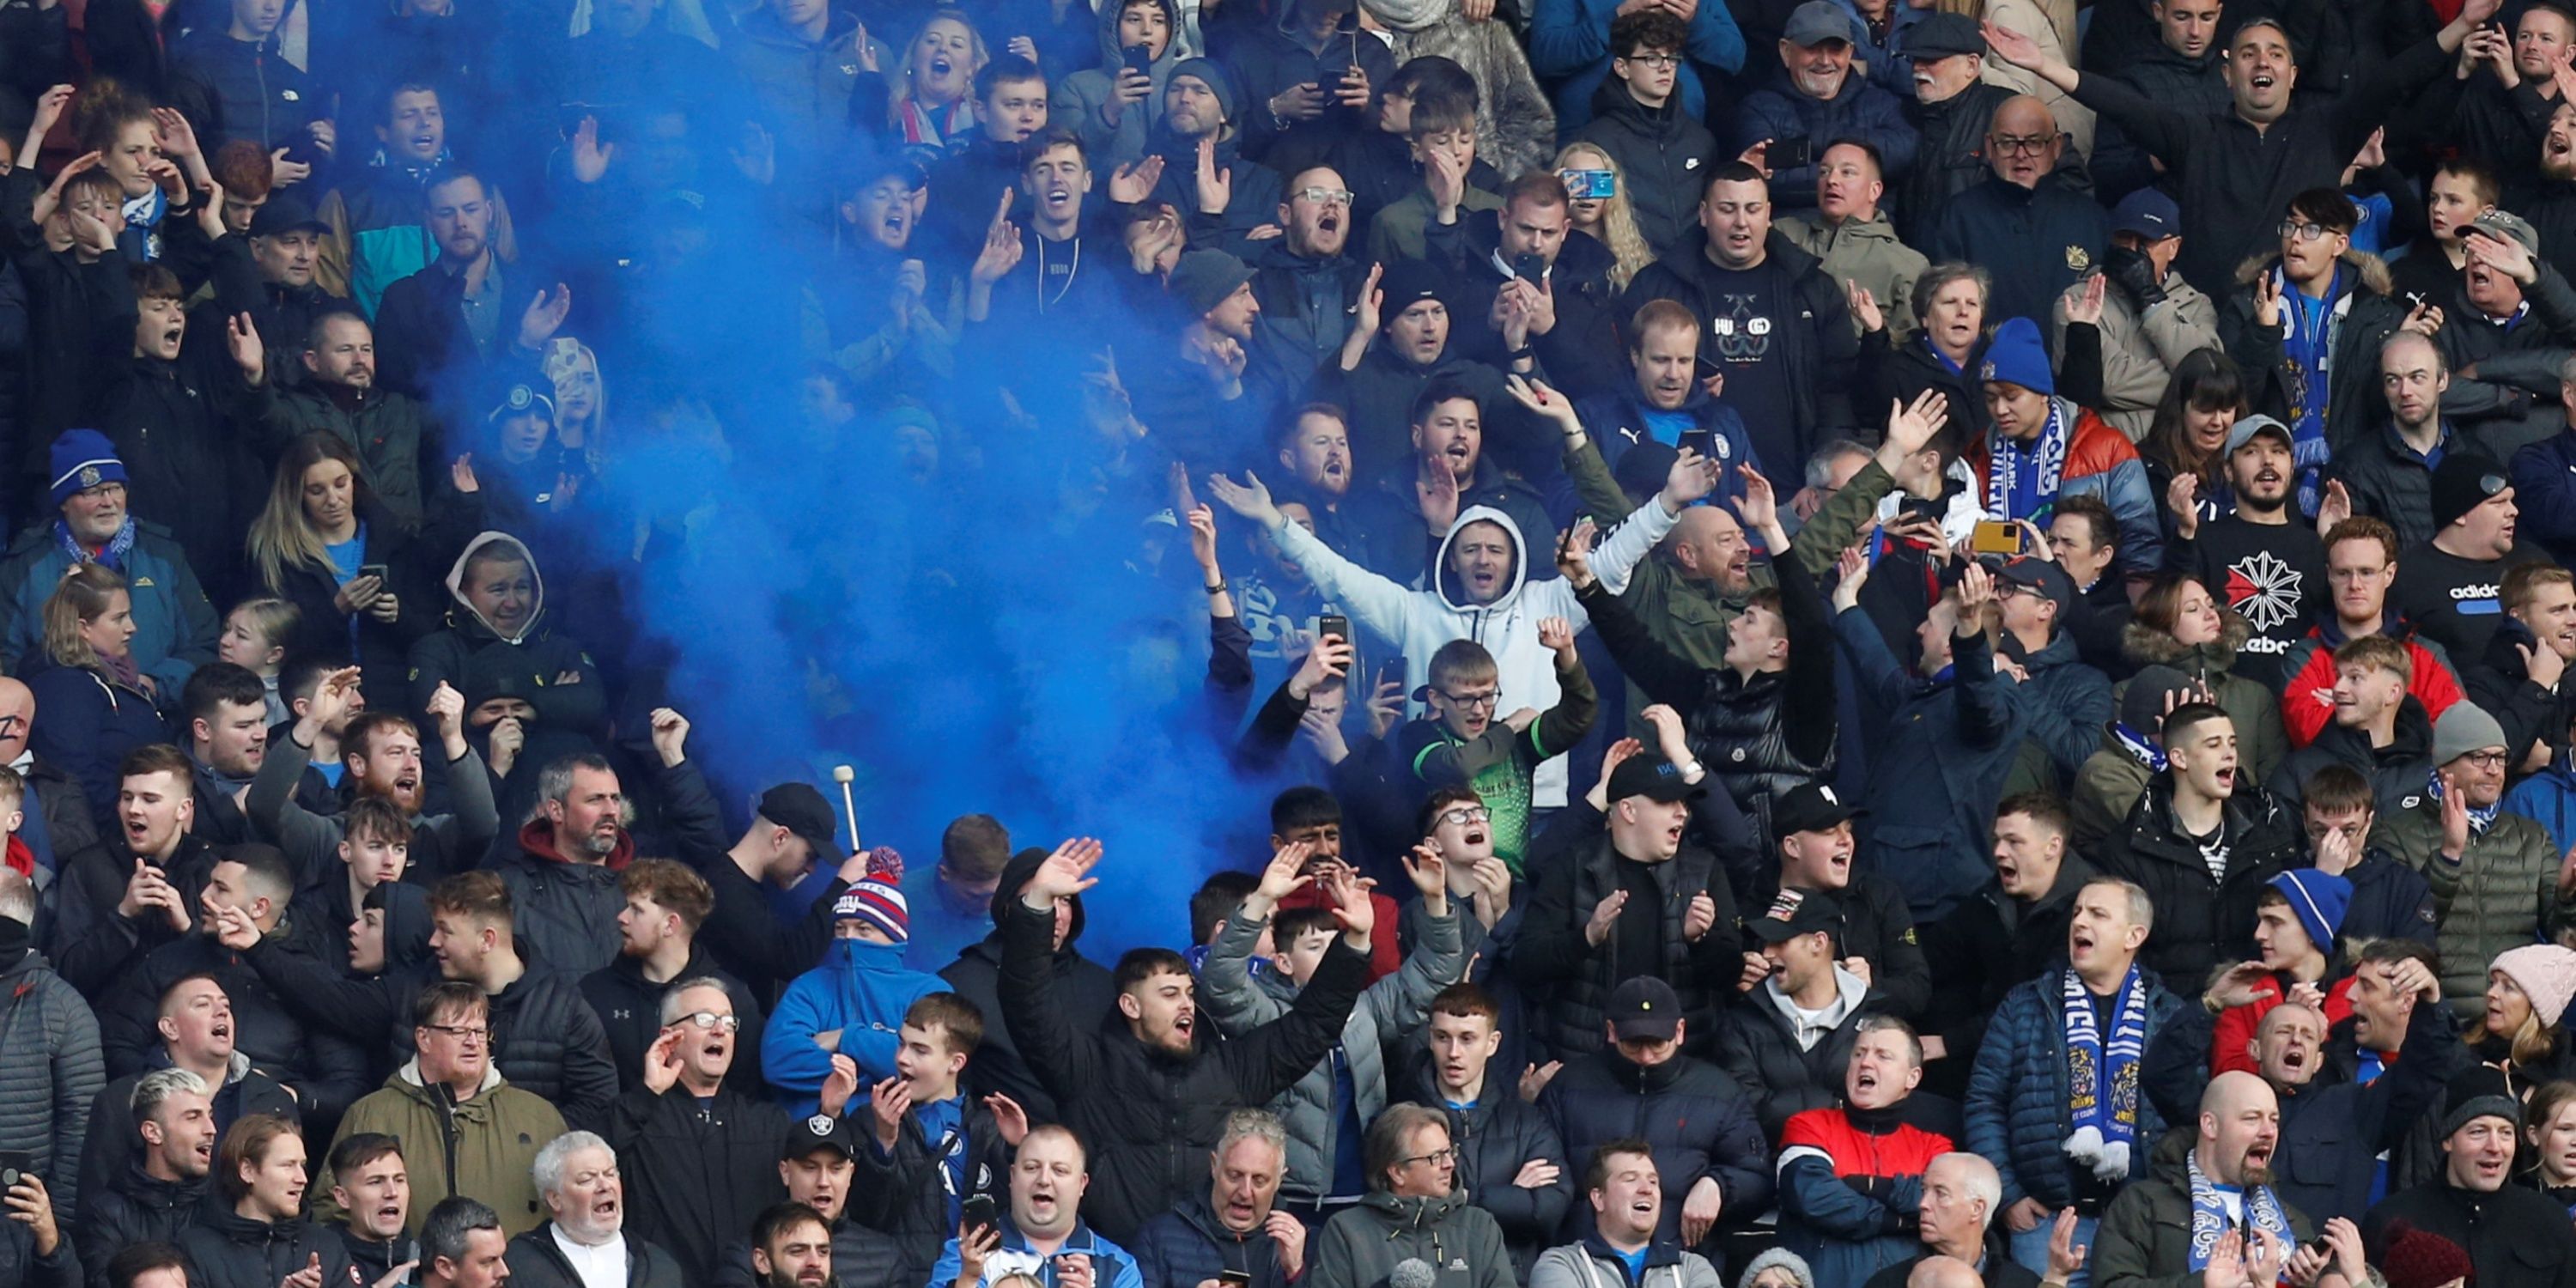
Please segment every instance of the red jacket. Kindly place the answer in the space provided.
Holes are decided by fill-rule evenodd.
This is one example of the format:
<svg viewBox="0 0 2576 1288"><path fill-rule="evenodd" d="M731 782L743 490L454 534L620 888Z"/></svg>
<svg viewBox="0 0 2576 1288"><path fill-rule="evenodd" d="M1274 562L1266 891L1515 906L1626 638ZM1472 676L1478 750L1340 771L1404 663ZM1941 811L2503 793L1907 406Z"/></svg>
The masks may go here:
<svg viewBox="0 0 2576 1288"><path fill-rule="evenodd" d="M2265 1015L2284 1000L2289 986L2286 978L2279 977L2253 1002L2225 1010L2215 1018L2210 1061L2212 1076L2229 1071L2260 1072L2249 1048ZM2349 975L2327 987L2324 1012L2329 1028L2351 1015L2349 996L2354 980Z"/></svg>
<svg viewBox="0 0 2576 1288"><path fill-rule="evenodd" d="M2326 642L2322 625L2314 626L2284 660L2287 678L2282 691L2282 717L2293 748L2307 747L2331 720L2334 708L2333 692L2338 678L2331 646ZM2466 697L2460 683L2444 659L2415 639L2410 629L2400 635L2411 659L2410 693L2423 705L2428 719L2436 720L2451 706Z"/></svg>

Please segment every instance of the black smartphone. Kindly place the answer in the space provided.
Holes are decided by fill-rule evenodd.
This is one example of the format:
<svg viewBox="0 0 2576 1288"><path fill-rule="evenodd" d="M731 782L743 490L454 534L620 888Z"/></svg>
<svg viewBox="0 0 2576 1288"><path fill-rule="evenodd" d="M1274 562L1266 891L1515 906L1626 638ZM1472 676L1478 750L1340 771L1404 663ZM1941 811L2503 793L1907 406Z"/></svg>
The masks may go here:
<svg viewBox="0 0 2576 1288"><path fill-rule="evenodd" d="M1219 1272L1216 1278L1218 1283L1229 1288L1246 1288L1251 1282L1251 1277L1247 1272L1228 1269Z"/></svg>
<svg viewBox="0 0 2576 1288"><path fill-rule="evenodd" d="M1679 438L1678 447L1683 450L1696 451L1703 460L1713 458L1714 432L1708 429L1692 429L1683 431Z"/></svg>
<svg viewBox="0 0 2576 1288"><path fill-rule="evenodd" d="M1338 637L1347 643L1352 640L1349 621L1346 616L1336 615L1325 615L1318 618L1317 636L1319 641L1325 637Z"/></svg>
<svg viewBox="0 0 2576 1288"><path fill-rule="evenodd" d="M32 1152L20 1151L0 1151L0 1193L20 1183L24 1179L36 1175Z"/></svg>
<svg viewBox="0 0 2576 1288"><path fill-rule="evenodd" d="M1811 141L1804 137L1772 139L1765 153L1765 160L1774 172L1805 167L1811 163L1813 150Z"/></svg>
<svg viewBox="0 0 2576 1288"><path fill-rule="evenodd" d="M1124 47L1122 52L1125 69L1141 75L1149 75L1153 56L1146 45L1137 44Z"/></svg>
<svg viewBox="0 0 2576 1288"><path fill-rule="evenodd" d="M1534 252L1524 252L1513 256L1511 261L1514 277L1538 285L1547 274L1549 265L1544 257Z"/></svg>
<svg viewBox="0 0 2576 1288"><path fill-rule="evenodd" d="M1408 661L1403 655L1399 654L1386 659L1379 672L1379 682L1381 686L1387 683L1394 683L1401 687L1408 673Z"/></svg>
<svg viewBox="0 0 2576 1288"><path fill-rule="evenodd" d="M380 586L389 581L389 565L377 563L366 563L361 565L359 572L359 577L371 577L376 578Z"/></svg>
<svg viewBox="0 0 2576 1288"><path fill-rule="evenodd" d="M961 1225L964 1229L997 1228L998 1222L996 1202L990 1194L979 1193L967 1196L961 1203Z"/></svg>

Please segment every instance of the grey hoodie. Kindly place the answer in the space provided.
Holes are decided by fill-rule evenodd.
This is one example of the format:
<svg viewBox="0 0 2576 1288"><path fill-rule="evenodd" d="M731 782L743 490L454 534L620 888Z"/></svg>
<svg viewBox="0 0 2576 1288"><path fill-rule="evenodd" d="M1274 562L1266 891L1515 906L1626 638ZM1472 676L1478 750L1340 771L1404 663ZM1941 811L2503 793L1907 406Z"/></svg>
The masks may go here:
<svg viewBox="0 0 2576 1288"><path fill-rule="evenodd" d="M1143 101L1128 105L1113 125L1105 111L1124 66L1124 53L1119 40L1119 22L1129 0L1102 0L1097 9L1097 28L1102 61L1099 66L1074 72L1058 80L1050 93L1049 123L1073 129L1083 142L1094 172L1140 160L1145 155L1150 128L1162 117L1165 84L1172 67L1185 58L1179 17L1173 0L1150 0L1164 10L1171 34L1162 52L1150 64L1151 91Z"/></svg>

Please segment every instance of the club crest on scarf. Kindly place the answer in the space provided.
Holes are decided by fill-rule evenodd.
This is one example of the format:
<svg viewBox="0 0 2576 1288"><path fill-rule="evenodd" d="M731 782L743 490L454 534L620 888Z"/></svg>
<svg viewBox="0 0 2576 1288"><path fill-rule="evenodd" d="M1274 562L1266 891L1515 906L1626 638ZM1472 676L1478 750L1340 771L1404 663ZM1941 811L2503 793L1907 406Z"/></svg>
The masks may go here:
<svg viewBox="0 0 2576 1288"><path fill-rule="evenodd" d="M2140 1064L2146 1044L2147 990L2138 967L2131 965L2115 1000L2113 1028L2106 1043L2099 1029L2093 1004L2079 975L2071 968L2064 973L2063 1025L2068 1067L2070 1134L2062 1148L2073 1162L2086 1166L2102 1181L2117 1182L2127 1178L2140 1119Z"/></svg>

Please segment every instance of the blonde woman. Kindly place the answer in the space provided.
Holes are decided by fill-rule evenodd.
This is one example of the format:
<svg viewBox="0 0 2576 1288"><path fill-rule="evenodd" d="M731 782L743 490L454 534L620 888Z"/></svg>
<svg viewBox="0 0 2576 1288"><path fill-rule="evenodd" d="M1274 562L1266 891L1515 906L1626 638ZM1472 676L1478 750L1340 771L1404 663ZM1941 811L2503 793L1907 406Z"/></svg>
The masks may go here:
<svg viewBox="0 0 2576 1288"><path fill-rule="evenodd" d="M84 563L67 573L44 603L42 617L45 667L24 679L45 717L31 727L26 741L34 754L78 781L103 832L115 830L121 759L136 748L169 741L169 732L155 704L154 680L138 670L131 647L137 630L126 578L100 564Z"/></svg>
<svg viewBox="0 0 2576 1288"><path fill-rule="evenodd" d="M890 92L889 118L901 145L941 148L973 128L972 82L989 57L985 42L963 10L944 8L934 11L907 46Z"/></svg>
<svg viewBox="0 0 2576 1288"><path fill-rule="evenodd" d="M1612 177L1612 196L1596 198L1576 197L1570 203L1571 226L1593 237L1610 251L1614 262L1607 275L1613 291L1624 291L1630 279L1656 256L1638 229L1626 189L1626 179L1613 159L1597 145L1577 142L1562 148L1553 163L1560 176L1577 171L1608 171Z"/></svg>
<svg viewBox="0 0 2576 1288"><path fill-rule="evenodd" d="M551 384L556 407L555 442L563 453L567 467L577 462L591 475L599 474L605 450L606 396L598 359L592 348L569 336L552 339L542 359L542 371Z"/></svg>
<svg viewBox="0 0 2576 1288"><path fill-rule="evenodd" d="M364 668L362 688L383 694L403 691L409 645L440 626L440 601L414 566L413 549L402 528L372 495L353 449L333 433L317 431L293 439L281 456L265 507L251 524L248 545L254 572L266 592L294 605L298 621L287 652L356 662Z"/></svg>

